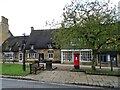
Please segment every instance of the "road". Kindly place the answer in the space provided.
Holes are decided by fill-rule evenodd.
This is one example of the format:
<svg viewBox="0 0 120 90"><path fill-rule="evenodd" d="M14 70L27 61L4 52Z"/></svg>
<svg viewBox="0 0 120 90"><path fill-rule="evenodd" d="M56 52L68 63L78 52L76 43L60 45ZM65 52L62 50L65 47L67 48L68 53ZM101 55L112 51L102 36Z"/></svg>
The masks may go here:
<svg viewBox="0 0 120 90"><path fill-rule="evenodd" d="M2 88L79 88L79 90L82 90L82 88L87 88L91 90L93 89L100 90L98 89L102 90L101 89L100 87L96 87L84 86L77 85L65 84L49 83L35 81L25 80L15 79L1 78L0 79L0 83L2 80Z"/></svg>

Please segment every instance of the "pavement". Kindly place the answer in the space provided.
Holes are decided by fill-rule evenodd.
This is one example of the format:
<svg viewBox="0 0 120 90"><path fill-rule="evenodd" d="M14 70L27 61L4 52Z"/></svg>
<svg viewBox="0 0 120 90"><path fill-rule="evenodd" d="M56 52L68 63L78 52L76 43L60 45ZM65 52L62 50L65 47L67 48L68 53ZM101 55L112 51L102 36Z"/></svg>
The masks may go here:
<svg viewBox="0 0 120 90"><path fill-rule="evenodd" d="M18 77L7 76L3 76L1 77L17 78L17 79L22 78L20 79L34 80L42 82L57 83L72 84L80 85L95 86L102 87L100 86L104 87L115 88L120 88L120 77L115 76L99 75L92 75L86 74L83 72L73 72L69 71L73 68L73 65L59 64L53 64L53 67L57 67L57 69L50 71L46 71L48 70L43 71L41 70L37 75L33 74L30 74L26 76L22 77L22 76L20 77L16 76ZM83 66L85 65L81 66L81 67L85 67L90 68L90 66ZM110 67L106 68L109 69L109 68ZM116 68L115 68L116 70L118 69Z"/></svg>

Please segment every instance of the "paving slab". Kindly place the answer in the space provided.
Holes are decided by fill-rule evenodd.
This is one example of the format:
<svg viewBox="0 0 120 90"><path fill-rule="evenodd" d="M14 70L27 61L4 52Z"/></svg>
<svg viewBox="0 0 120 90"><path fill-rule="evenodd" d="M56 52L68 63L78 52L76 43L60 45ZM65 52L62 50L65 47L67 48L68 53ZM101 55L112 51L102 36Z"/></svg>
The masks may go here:
<svg viewBox="0 0 120 90"><path fill-rule="evenodd" d="M67 65L60 64L56 65L52 65L55 67L57 66L57 69L52 71L46 71L46 70L39 73L40 74L34 75L34 74L26 76L26 78L29 78L41 81L48 82L63 83L71 83L80 84L91 85L100 86L119 87L120 83L120 78L119 78L115 76L98 75L90 75L86 74L83 72L70 72L70 71L73 67L73 65Z"/></svg>
<svg viewBox="0 0 120 90"><path fill-rule="evenodd" d="M118 83L119 85L118 81L119 83L118 77L113 76L97 75L88 75L83 72L78 72L62 71L58 71L54 70L56 71L44 71L36 75L33 74L31 75L26 76L26 77L41 81L48 82L64 83L69 83L84 84L90 85L101 86L110 86L117 87L119 86Z"/></svg>

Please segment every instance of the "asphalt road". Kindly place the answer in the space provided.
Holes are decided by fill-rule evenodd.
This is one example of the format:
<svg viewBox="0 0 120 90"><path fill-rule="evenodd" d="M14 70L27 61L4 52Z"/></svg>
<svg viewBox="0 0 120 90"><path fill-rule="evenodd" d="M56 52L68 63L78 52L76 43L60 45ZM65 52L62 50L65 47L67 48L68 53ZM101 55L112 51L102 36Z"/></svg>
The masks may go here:
<svg viewBox="0 0 120 90"><path fill-rule="evenodd" d="M86 88L87 90L90 89L90 90L94 89L95 90L96 89L97 90L101 89L99 90L103 89L98 87L82 86L78 85L64 84L50 83L41 82L35 81L26 80L12 79L4 78L0 78L0 83L2 80L2 88L79 88L79 90L83 90L83 88Z"/></svg>

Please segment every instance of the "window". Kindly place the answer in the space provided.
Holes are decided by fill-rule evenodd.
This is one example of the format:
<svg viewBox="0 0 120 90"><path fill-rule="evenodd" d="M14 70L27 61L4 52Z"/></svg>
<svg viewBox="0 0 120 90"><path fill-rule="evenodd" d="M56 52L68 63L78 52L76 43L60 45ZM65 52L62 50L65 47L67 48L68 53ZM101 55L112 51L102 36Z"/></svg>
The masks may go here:
<svg viewBox="0 0 120 90"><path fill-rule="evenodd" d="M105 63L109 60L107 60L107 55L105 54L100 54L99 57L99 63L101 59L101 63Z"/></svg>
<svg viewBox="0 0 120 90"><path fill-rule="evenodd" d="M31 49L33 50L34 49L34 45L31 45Z"/></svg>
<svg viewBox="0 0 120 90"><path fill-rule="evenodd" d="M23 53L19 53L19 59L20 61L23 60Z"/></svg>
<svg viewBox="0 0 120 90"><path fill-rule="evenodd" d="M72 52L70 51L64 51L63 54L63 61L72 61Z"/></svg>
<svg viewBox="0 0 120 90"><path fill-rule="evenodd" d="M23 48L19 47L19 51L23 50L21 49Z"/></svg>
<svg viewBox="0 0 120 90"><path fill-rule="evenodd" d="M38 54L36 53L28 53L28 58L38 58Z"/></svg>
<svg viewBox="0 0 120 90"><path fill-rule="evenodd" d="M4 53L4 58L7 60L13 60L14 54L13 56L13 52L7 52L9 53Z"/></svg>
<svg viewBox="0 0 120 90"><path fill-rule="evenodd" d="M48 48L52 48L52 45L50 44L48 44Z"/></svg>
<svg viewBox="0 0 120 90"><path fill-rule="evenodd" d="M54 51L53 50L49 50L48 53L48 58L54 58Z"/></svg>
<svg viewBox="0 0 120 90"><path fill-rule="evenodd" d="M81 51L81 61L91 61L92 59L92 51Z"/></svg>

